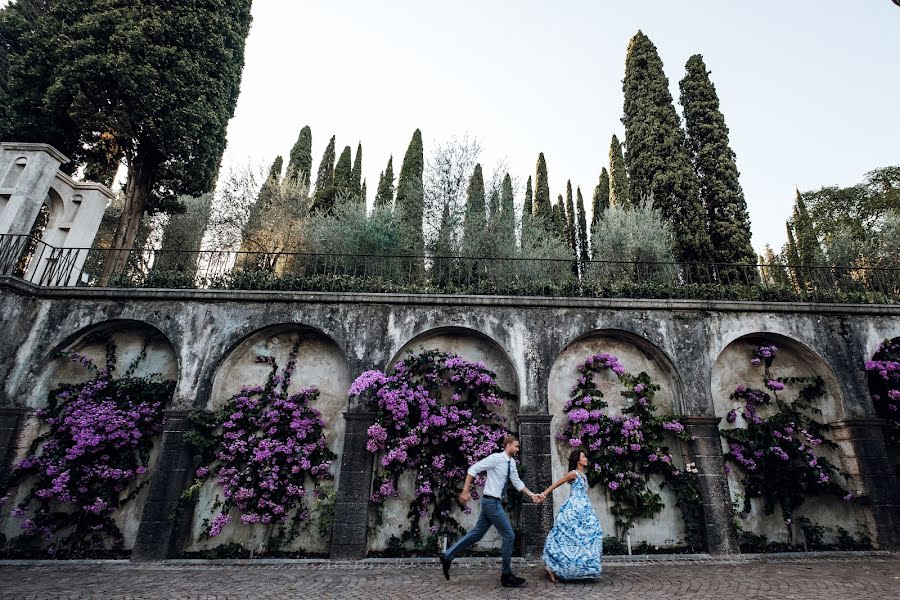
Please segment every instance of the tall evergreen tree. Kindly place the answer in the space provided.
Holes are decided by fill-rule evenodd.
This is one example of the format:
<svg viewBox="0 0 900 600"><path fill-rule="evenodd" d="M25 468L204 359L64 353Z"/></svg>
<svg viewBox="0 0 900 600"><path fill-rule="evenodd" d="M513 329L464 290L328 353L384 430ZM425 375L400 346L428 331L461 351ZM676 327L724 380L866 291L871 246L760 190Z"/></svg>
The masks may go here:
<svg viewBox="0 0 900 600"><path fill-rule="evenodd" d="M392 162L392 156L391 156L384 171L380 174L379 181L374 202L375 209L384 208L392 208L394 201L394 178Z"/></svg>
<svg viewBox="0 0 900 600"><path fill-rule="evenodd" d="M352 151L350 146L345 146L336 164L334 174L334 185L337 192L347 192L353 190L352 180L353 176L352 169Z"/></svg>
<svg viewBox="0 0 900 600"><path fill-rule="evenodd" d="M576 192L577 204L578 254L579 261L584 261L588 260L588 234L586 216L585 206L583 197L579 186Z"/></svg>
<svg viewBox="0 0 900 600"><path fill-rule="evenodd" d="M624 207L631 204L631 198L628 178L625 160L623 153L621 144L617 136L612 135L609 154L610 173L609 171L609 203L614 206L620 206Z"/></svg>
<svg viewBox="0 0 900 600"><path fill-rule="evenodd" d="M552 214L553 228L563 243L568 245L568 234L567 219L565 211L565 200L562 194L558 194L557 203L552 208Z"/></svg>
<svg viewBox="0 0 900 600"><path fill-rule="evenodd" d="M788 240L782 253L786 260L789 270L792 274L795 285L802 290L806 287L806 281L804 276L802 260L800 258L794 234L792 222L788 221L786 224L787 236Z"/></svg>
<svg viewBox="0 0 900 600"><path fill-rule="evenodd" d="M757 258L751 244L750 221L745 198L740 182L735 155L729 144L729 131L721 111L718 96L702 58L699 54L691 57L686 64L687 73L680 83L681 97L688 139L699 184L700 197L706 209L713 260L718 263L737 263L752 264Z"/></svg>
<svg viewBox="0 0 900 600"><path fill-rule="evenodd" d="M796 248L800 263L805 266L823 265L824 259L815 225L808 212L802 195L797 189L793 215L793 227L796 234Z"/></svg>
<svg viewBox="0 0 900 600"><path fill-rule="evenodd" d="M499 222L500 210L500 190L495 188L491 190L488 203L488 208L487 212L490 225L492 228Z"/></svg>
<svg viewBox="0 0 900 600"><path fill-rule="evenodd" d="M482 239L486 221L485 188L481 164L476 164L468 185L467 192L463 226L462 245L462 253L468 255L479 255L481 250L478 246L478 241Z"/></svg>
<svg viewBox="0 0 900 600"><path fill-rule="evenodd" d="M145 211L174 209L180 195L199 196L214 188L225 146L227 124L234 112L243 68L245 40L251 24L250 0L231 0L199 4L189 0L112 2L105 0L82 0L70 2L36 2L31 0L6 7L0 20L1 76L5 78L0 94L0 130L5 139L14 134L19 141L52 142L75 160L73 168L86 163L92 153L99 154L104 178L122 161L127 168L123 209L111 244L116 248L133 248ZM100 274L101 284L126 267L129 252L111 253ZM23 17L22 8L39 9Z"/></svg>
<svg viewBox="0 0 900 600"><path fill-rule="evenodd" d="M765 274L770 283L787 288L790 284L790 279L780 256L776 255L770 246L766 244L764 250L764 254L760 258L761 264L765 265Z"/></svg>
<svg viewBox="0 0 900 600"><path fill-rule="evenodd" d="M411 234L410 251L417 255L421 255L424 251L423 219L424 213L424 186L423 182L424 164L424 151L421 131L416 129L408 147L400 171L397 189L396 204L396 209L400 211L401 219Z"/></svg>
<svg viewBox="0 0 900 600"><path fill-rule="evenodd" d="M510 257L514 255L516 248L514 195L512 181L510 175L507 173L504 178L501 186L500 213L498 223L498 247L500 256Z"/></svg>
<svg viewBox="0 0 900 600"><path fill-rule="evenodd" d="M550 190L549 186L546 162L543 153L540 153L537 161L536 170L534 197L533 215L537 217L550 218L551 208Z"/></svg>
<svg viewBox="0 0 900 600"><path fill-rule="evenodd" d="M523 205L523 215L531 216L533 213L533 207L534 199L532 183L532 178L533 177L529 176L526 183L525 198Z"/></svg>
<svg viewBox="0 0 900 600"><path fill-rule="evenodd" d="M362 148L361 141L358 145L354 159L351 176L351 190L358 196L362 196ZM365 200L364 195L362 200Z"/></svg>
<svg viewBox="0 0 900 600"><path fill-rule="evenodd" d="M577 216L574 207L573 192L571 180L567 180L565 211L565 230L566 240L573 253L577 255L578 251L577 230Z"/></svg>
<svg viewBox="0 0 900 600"><path fill-rule="evenodd" d="M591 231L593 232L601 219L604 211L610 206L610 191L611 187L609 175L605 167L602 168L598 183L594 190L592 204L592 210Z"/></svg>
<svg viewBox="0 0 900 600"><path fill-rule="evenodd" d="M630 41L627 55L624 85L624 122L626 134L626 162L632 198L636 201L648 196L652 197L656 206L671 224L675 235L675 255L680 262L708 261L711 254L711 247L706 228L706 218L699 196L696 178L679 117L675 110L661 60L654 45L640 30Z"/></svg>
<svg viewBox="0 0 900 600"><path fill-rule="evenodd" d="M297 140L291 150L289 157L287 176L295 180L299 180L301 184L307 186L310 184L312 164L312 141L311 128L307 125L301 129Z"/></svg>
<svg viewBox="0 0 900 600"><path fill-rule="evenodd" d="M319 164L315 187L315 207L320 210L326 211L330 211L333 207L335 192L335 136L332 136L323 154L323 156Z"/></svg>

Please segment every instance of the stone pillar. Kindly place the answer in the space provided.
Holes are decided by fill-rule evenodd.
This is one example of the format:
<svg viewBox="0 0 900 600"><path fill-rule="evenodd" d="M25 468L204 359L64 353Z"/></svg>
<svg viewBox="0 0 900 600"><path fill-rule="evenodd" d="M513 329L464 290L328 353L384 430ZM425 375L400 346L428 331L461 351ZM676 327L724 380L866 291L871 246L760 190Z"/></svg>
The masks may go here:
<svg viewBox="0 0 900 600"><path fill-rule="evenodd" d="M338 486L335 502L335 511L331 542L330 559L357 559L364 558L367 552L367 539L368 511L373 469L373 455L366 449L368 428L374 423L374 414L369 412L348 412L343 413L346 423Z"/></svg>
<svg viewBox="0 0 900 600"><path fill-rule="evenodd" d="M713 555L723 555L736 554L740 552L735 528L733 522L733 511L727 479L719 429L720 417L689 416L680 418L686 430L697 439L686 443L686 460L694 462L699 473L699 481L703 507L706 544L708 552Z"/></svg>
<svg viewBox="0 0 900 600"><path fill-rule="evenodd" d="M17 407L0 407L0 490L11 472L13 463L16 453L16 447L19 430L24 420L25 413L28 409Z"/></svg>
<svg viewBox="0 0 900 600"><path fill-rule="evenodd" d="M188 420L189 410L165 410L164 427L158 457L151 473L148 495L143 510L132 555L133 561L149 561L170 558L178 553L188 532L191 517L190 510L178 511L179 500L184 490L191 482L194 468L193 453L185 442L184 435L190 428Z"/></svg>
<svg viewBox="0 0 900 600"><path fill-rule="evenodd" d="M544 490L552 484L551 441L550 425L552 418L549 414L519 414L518 419L521 454L521 462L524 468L522 478L528 489L536 493ZM523 501L521 518L522 552L524 557L529 558L540 557L547 536L553 525L553 500L551 495L540 506L527 499Z"/></svg>
<svg viewBox="0 0 900 600"><path fill-rule="evenodd" d="M893 465L888 457L883 432L883 421L879 419L855 419L831 422L833 441L837 443L840 449L843 470L850 476L849 487L862 492L869 499L866 507L870 513L869 518L876 547L883 549L895 549L900 547L900 489Z"/></svg>

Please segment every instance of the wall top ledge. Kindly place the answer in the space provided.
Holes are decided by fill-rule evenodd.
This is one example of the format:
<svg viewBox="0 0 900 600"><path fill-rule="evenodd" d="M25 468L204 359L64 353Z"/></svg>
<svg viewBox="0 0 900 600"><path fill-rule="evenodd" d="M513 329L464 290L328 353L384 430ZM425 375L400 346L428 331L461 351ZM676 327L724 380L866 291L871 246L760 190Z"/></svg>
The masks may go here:
<svg viewBox="0 0 900 600"><path fill-rule="evenodd" d="M0 145L0 150L22 151L31 152L38 152L43 151L50 155L62 164L70 163L70 159L63 154L51 145L42 143L7 142L2 142Z"/></svg>
<svg viewBox="0 0 900 600"><path fill-rule="evenodd" d="M8 275L0 275L0 290L7 290L42 299L114 300L173 301L205 302L209 303L242 302L329 304L367 304L457 306L510 307L526 309L567 308L634 310L656 310L690 312L749 312L900 316L900 305L871 304L764 303L741 301L726 301L646 299L604 299L569 297L540 297L359 293L303 292L298 291L147 289L66 287L41 287Z"/></svg>
<svg viewBox="0 0 900 600"><path fill-rule="evenodd" d="M93 190L99 192L111 200L115 199L115 195L107 186L94 182L80 182L76 181L66 174L58 171L55 178L59 179L74 190Z"/></svg>

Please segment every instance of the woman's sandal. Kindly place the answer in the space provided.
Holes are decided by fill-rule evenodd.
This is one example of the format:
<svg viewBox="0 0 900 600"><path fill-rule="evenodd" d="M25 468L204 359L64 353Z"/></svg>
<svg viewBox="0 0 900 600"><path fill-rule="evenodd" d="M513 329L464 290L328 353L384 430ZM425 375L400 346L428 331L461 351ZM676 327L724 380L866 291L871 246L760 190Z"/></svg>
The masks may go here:
<svg viewBox="0 0 900 600"><path fill-rule="evenodd" d="M547 572L548 576L552 583L557 584L559 580L553 572L553 571L548 568L550 567L545 567L545 571Z"/></svg>

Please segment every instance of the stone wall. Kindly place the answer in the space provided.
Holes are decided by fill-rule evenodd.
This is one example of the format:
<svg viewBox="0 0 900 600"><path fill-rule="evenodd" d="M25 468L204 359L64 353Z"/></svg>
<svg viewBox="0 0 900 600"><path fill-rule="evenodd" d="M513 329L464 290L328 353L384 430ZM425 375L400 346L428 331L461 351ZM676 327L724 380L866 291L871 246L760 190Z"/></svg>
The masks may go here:
<svg viewBox="0 0 900 600"><path fill-rule="evenodd" d="M714 553L735 552L732 508L726 497L737 488L725 478L716 427L728 408L727 391L747 376L743 365L751 340L768 341L785 348L784 368L821 374L828 386L827 419L835 421L841 440L841 464L856 475L852 487L868 493L873 503L858 514L843 514L827 507L814 515L828 525L858 518L868 521L874 541L883 548L897 544L897 480L889 468L861 366L884 338L900 336L900 308L887 306L825 305L687 301L615 300L312 293L38 288L7 278L0 283L0 442L0 480L31 431L27 416L58 378L75 377L54 363L56 351L75 347L85 335L102 327L134 340L136 328L156 332L165 343L152 359L177 381L147 498L136 527L134 558L161 558L204 547L195 537L217 491L206 489L190 514L173 518L180 494L190 482L194 465L183 437L187 409L212 408L263 374L251 359L258 354L283 356L295 335L306 336L294 385L321 388L320 408L329 418L329 442L340 457L334 468L338 483L334 532L331 541L309 536L297 541L297 548L347 558L385 547L387 531L368 532L367 500L372 478L372 457L365 450L365 430L372 421L364 406L347 405L345 391L354 377L368 368L386 369L409 349L440 348L486 364L497 372L502 386L519 397L518 406L510 407L511 429L520 431L526 484L540 490L564 472L563 452L552 437L560 427L561 410L574 379L574 363L597 350L617 354L628 371L647 371L662 388L657 398L664 411L686 419L699 440L684 450L683 460L697 463L701 476L709 550ZM525 504L520 518L524 552L538 554L555 510L564 499L565 489L540 508ZM663 545L677 543L684 530L677 510L668 507L658 518L633 530L631 540ZM594 491L592 497L607 533L614 532L604 496ZM227 540L256 543L255 532L226 531ZM614 409L619 397L611 380L606 398ZM751 527L774 534L777 525L761 521ZM396 506L388 516L395 523L406 511Z"/></svg>

